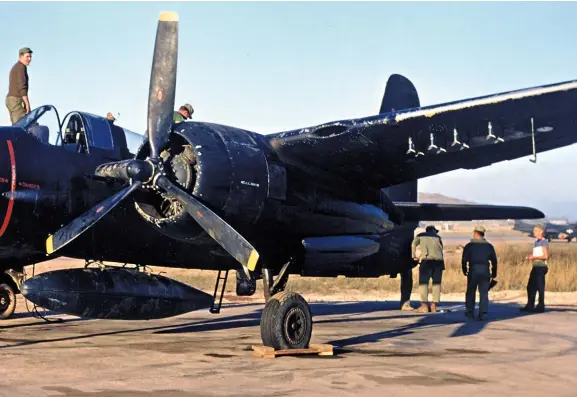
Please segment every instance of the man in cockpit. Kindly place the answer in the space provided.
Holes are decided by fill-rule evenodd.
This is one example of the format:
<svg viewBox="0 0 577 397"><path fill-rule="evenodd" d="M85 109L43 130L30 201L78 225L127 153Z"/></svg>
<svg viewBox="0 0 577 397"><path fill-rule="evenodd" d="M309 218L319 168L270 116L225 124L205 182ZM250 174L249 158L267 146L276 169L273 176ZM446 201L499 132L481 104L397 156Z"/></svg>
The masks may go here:
<svg viewBox="0 0 577 397"><path fill-rule="evenodd" d="M194 113L194 109L191 105L187 103L179 108L179 110L174 112L173 118L173 122L175 123L179 123L191 118L192 114Z"/></svg>

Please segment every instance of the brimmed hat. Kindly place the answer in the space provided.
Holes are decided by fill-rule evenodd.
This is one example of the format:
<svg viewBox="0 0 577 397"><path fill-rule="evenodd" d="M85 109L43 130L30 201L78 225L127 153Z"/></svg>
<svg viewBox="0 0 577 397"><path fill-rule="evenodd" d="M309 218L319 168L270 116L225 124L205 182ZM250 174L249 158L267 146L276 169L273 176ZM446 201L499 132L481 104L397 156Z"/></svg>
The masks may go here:
<svg viewBox="0 0 577 397"><path fill-rule="evenodd" d="M476 227L475 225L474 232L476 232L485 233L486 231L485 227L481 225L477 225Z"/></svg>
<svg viewBox="0 0 577 397"><path fill-rule="evenodd" d="M437 233L440 231L434 227L436 226L432 225L428 225L426 228L426 231L433 231Z"/></svg>
<svg viewBox="0 0 577 397"><path fill-rule="evenodd" d="M180 107L185 109L188 110L189 113L192 117L192 115L194 112L194 111L193 107L189 104L188 103Z"/></svg>

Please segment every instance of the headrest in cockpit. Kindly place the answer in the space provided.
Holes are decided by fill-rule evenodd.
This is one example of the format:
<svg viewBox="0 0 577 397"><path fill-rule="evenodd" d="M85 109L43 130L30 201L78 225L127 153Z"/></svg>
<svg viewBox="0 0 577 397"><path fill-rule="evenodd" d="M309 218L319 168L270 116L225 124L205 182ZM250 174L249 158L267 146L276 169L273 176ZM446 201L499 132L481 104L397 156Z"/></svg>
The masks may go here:
<svg viewBox="0 0 577 397"><path fill-rule="evenodd" d="M47 144L49 140L49 129L48 127L43 125L35 124L28 129L28 132L35 136L42 142Z"/></svg>

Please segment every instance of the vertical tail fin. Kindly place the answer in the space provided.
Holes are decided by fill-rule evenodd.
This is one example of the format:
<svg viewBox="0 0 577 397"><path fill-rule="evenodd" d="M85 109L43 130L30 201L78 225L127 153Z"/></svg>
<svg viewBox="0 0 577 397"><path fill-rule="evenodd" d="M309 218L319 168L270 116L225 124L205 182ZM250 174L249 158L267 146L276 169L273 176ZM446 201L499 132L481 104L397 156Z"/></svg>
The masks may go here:
<svg viewBox="0 0 577 397"><path fill-rule="evenodd" d="M385 90L380 109L380 113L384 113L403 109L420 107L419 97L416 89L409 79L399 74L392 74L388 79ZM391 201L417 202L418 181L416 180L389 187L382 190Z"/></svg>
<svg viewBox="0 0 577 397"><path fill-rule="evenodd" d="M398 227L395 232L390 234L385 244L388 256L386 266L388 266L391 277L401 274L401 304L409 302L413 283L411 270L414 266L411 256L411 243L413 239L415 230L418 225L418 222L402 222L402 226ZM384 113L403 109L419 107L420 103L417 91L412 83L404 76L397 74L393 74L388 78L379 113ZM415 180L381 189L381 203L385 209L385 203L392 204L390 201L417 202L418 194L418 182ZM393 205L393 213L396 223L404 217L398 217L397 211Z"/></svg>

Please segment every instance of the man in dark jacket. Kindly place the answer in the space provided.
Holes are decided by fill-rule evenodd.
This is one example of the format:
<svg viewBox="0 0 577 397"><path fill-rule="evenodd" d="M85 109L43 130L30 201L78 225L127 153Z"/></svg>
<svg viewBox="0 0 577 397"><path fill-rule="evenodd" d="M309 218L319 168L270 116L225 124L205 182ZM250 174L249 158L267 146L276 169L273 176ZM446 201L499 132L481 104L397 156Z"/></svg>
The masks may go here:
<svg viewBox="0 0 577 397"><path fill-rule="evenodd" d="M29 83L27 68L31 61L32 57L32 50L26 47L19 50L19 60L15 63L10 72L9 79L9 88L5 103L10 115L11 123L14 124L31 111L30 104L28 97Z"/></svg>
<svg viewBox="0 0 577 397"><path fill-rule="evenodd" d="M474 318L475 296L478 288L480 296L478 320L483 320L488 311L488 293L491 279L497 278L497 258L493 245L486 241L484 237L486 229L482 226L475 226L473 239L465 246L462 255L462 269L463 273L467 278L466 303L466 316L470 318ZM490 269L489 261L493 267Z"/></svg>

